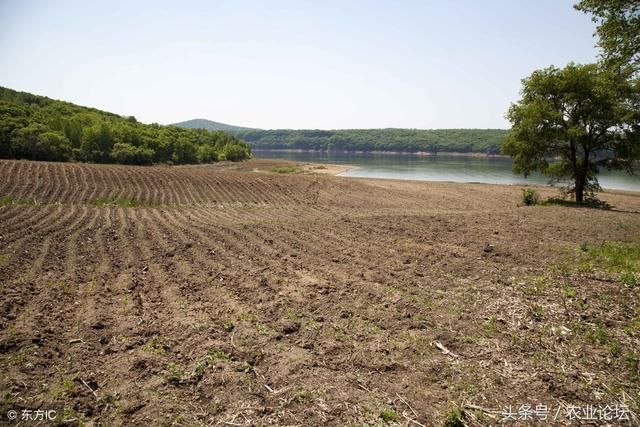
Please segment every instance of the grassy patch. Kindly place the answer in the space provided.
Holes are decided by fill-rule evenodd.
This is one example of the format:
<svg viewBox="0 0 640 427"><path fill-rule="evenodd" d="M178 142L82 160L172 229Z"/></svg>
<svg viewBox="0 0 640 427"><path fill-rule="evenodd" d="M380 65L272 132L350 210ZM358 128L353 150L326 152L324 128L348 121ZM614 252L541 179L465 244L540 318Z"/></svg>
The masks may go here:
<svg viewBox="0 0 640 427"><path fill-rule="evenodd" d="M547 281L546 276L538 275L534 277L532 281L527 281L523 287L523 291L524 295L529 296L545 296L551 285Z"/></svg>
<svg viewBox="0 0 640 427"><path fill-rule="evenodd" d="M586 267L598 267L603 269L607 272L617 274L620 281L623 285L631 288L640 286L640 243L629 243L623 242L605 241L601 245L590 248L582 252L586 253L586 259L580 264Z"/></svg>
<svg viewBox="0 0 640 427"><path fill-rule="evenodd" d="M281 166L283 167L278 167L270 168L269 171L272 172L282 174L286 174L299 173L303 171L300 168L291 166Z"/></svg>
<svg viewBox="0 0 640 427"><path fill-rule="evenodd" d="M11 206L17 206L21 207L28 206L33 206L37 205L37 200L33 197L22 199L14 198L11 196L4 196L0 198L0 207Z"/></svg>
<svg viewBox="0 0 640 427"><path fill-rule="evenodd" d="M1 198L0 199L0 207L8 206L13 205L13 201L14 199L10 196L5 196Z"/></svg>
<svg viewBox="0 0 640 427"><path fill-rule="evenodd" d="M640 286L640 272L636 271L627 271L623 273L622 273L620 277L620 280L622 284L628 287L633 288Z"/></svg>
<svg viewBox="0 0 640 427"><path fill-rule="evenodd" d="M634 351L628 351L625 356L625 365L632 379L632 380L636 381L640 380L640 354Z"/></svg>
<svg viewBox="0 0 640 427"><path fill-rule="evenodd" d="M216 360L227 361L231 360L231 355L223 350L216 348L210 348L205 356L195 361L194 365L191 369L176 363L171 363L167 366L168 376L168 381L176 385L194 384L199 382L207 371L209 369L213 366ZM253 368L250 364L251 370L252 373Z"/></svg>
<svg viewBox="0 0 640 427"><path fill-rule="evenodd" d="M604 345L609 342L609 332L603 323L598 323L591 328L591 329L587 331L586 338L593 344L597 344Z"/></svg>
<svg viewBox="0 0 640 427"><path fill-rule="evenodd" d="M533 320L539 321L543 320L544 316L544 309L541 305L535 304L533 304L533 305L529 307L531 316L532 316Z"/></svg>
<svg viewBox="0 0 640 427"><path fill-rule="evenodd" d="M145 345L144 347L147 351L159 354L164 354L170 350L170 346L163 337L159 336L153 336Z"/></svg>
<svg viewBox="0 0 640 427"><path fill-rule="evenodd" d="M395 411L391 409L384 409L380 412L379 416L385 423L394 422L398 420L398 417Z"/></svg>
<svg viewBox="0 0 640 427"><path fill-rule="evenodd" d="M640 242L604 241L600 244L591 246L586 243L582 243L579 248L571 254L567 254L566 258L552 267L553 272L562 276L567 277L577 273L583 274L595 271L602 271L608 273L625 286L631 288L640 286Z"/></svg>
<svg viewBox="0 0 640 427"><path fill-rule="evenodd" d="M213 348L212 348L208 350L208 355L211 359L216 360L230 360L230 354L225 351L221 349Z"/></svg>
<svg viewBox="0 0 640 427"><path fill-rule="evenodd" d="M450 405L444 415L444 426L449 427L464 427L465 425L463 420L464 415L462 410L456 406Z"/></svg>
<svg viewBox="0 0 640 427"><path fill-rule="evenodd" d="M51 392L51 397L57 400L67 398L73 395L75 387L74 382L74 378L62 378L60 382L57 384Z"/></svg>
<svg viewBox="0 0 640 427"><path fill-rule="evenodd" d="M270 334L272 330L266 324L259 322L255 322L255 326L257 331L260 335L268 335Z"/></svg>
<svg viewBox="0 0 640 427"><path fill-rule="evenodd" d="M167 368L168 372L168 378L169 382L178 384L182 382L188 377L185 369L181 366L175 363L170 363Z"/></svg>
<svg viewBox="0 0 640 427"><path fill-rule="evenodd" d="M631 320L628 325L624 328L624 332L629 335L632 336L640 336L640 316L638 316Z"/></svg>
<svg viewBox="0 0 640 427"><path fill-rule="evenodd" d="M631 243L609 241L605 241L599 246L587 248L587 252L590 257L595 260L598 265L611 272L625 273L630 271L635 272L640 271L640 243Z"/></svg>
<svg viewBox="0 0 640 427"><path fill-rule="evenodd" d="M497 333L498 333L499 330L497 317L494 315L484 322L484 329L485 333L487 336L491 336Z"/></svg>

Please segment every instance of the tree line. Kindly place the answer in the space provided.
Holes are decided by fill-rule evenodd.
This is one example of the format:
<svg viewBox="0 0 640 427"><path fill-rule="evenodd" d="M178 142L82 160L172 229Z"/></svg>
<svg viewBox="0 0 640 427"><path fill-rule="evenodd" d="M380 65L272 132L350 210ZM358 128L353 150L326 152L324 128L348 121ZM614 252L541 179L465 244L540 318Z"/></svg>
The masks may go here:
<svg viewBox="0 0 640 427"><path fill-rule="evenodd" d="M235 136L222 131L208 131L200 129L184 129L172 126L150 125L140 123L133 116L125 117L119 115L27 93L0 87L0 158L13 158L34 160L67 161L145 165L157 163L182 164L207 163L225 160L238 161L251 157L251 148Z"/></svg>
<svg viewBox="0 0 640 427"><path fill-rule="evenodd" d="M271 130L260 130L256 129L248 130L232 131L234 135L250 144L254 149L296 149L330 151L388 151L411 152L452 152L498 154L508 131L499 129L442 129L432 130L410 129L391 129L357 129L335 130L291 130L287 129Z"/></svg>

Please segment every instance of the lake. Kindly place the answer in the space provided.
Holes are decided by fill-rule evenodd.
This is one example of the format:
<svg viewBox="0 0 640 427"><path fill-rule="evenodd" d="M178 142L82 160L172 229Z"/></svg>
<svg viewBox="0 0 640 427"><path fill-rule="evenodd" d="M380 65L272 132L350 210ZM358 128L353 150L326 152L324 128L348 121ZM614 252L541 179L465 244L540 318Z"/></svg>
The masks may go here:
<svg viewBox="0 0 640 427"><path fill-rule="evenodd" d="M253 153L257 158L284 159L305 162L341 164L353 165L353 169L341 174L342 176L433 181L468 182L499 184L547 184L547 179L539 174L534 174L526 179L512 172L512 159L502 157L486 157L438 154L437 156L430 156L411 154L388 154L299 151L257 150ZM609 172L603 171L598 177L601 186L606 189L614 189L634 191L640 191L640 176L630 176L623 172Z"/></svg>

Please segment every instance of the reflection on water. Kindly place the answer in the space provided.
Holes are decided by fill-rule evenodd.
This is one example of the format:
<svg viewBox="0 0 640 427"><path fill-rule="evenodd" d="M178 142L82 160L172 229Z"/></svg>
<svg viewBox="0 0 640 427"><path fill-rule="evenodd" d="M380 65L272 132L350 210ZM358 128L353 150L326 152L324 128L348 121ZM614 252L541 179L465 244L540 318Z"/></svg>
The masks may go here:
<svg viewBox="0 0 640 427"><path fill-rule="evenodd" d="M512 162L510 158L496 157L456 156L441 154L434 156L407 154L346 153L305 151L298 152L267 150L254 150L255 157L261 158L284 159L307 162L342 164L354 165L354 168L342 174L344 176L434 181L469 182L500 184L547 184L547 179L539 174L534 174L526 179L512 172ZM599 176L599 182L603 188L640 191L640 176L630 176L623 172L603 172Z"/></svg>

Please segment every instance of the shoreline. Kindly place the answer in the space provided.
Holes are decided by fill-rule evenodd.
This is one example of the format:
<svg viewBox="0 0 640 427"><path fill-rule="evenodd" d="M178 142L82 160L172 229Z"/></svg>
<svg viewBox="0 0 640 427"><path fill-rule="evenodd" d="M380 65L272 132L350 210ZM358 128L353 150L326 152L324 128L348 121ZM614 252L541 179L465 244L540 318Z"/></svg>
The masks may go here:
<svg viewBox="0 0 640 427"><path fill-rule="evenodd" d="M335 164L311 162L302 162L285 159L260 159L267 160L289 162L301 168L302 172L314 174L318 174L329 175L343 178L367 180L381 180L397 182L430 183L442 183L466 185L472 185L476 184L483 185L492 185L512 187L527 187L539 189L553 189L557 190L561 188L559 187L541 183L496 183L473 181L429 180L398 178L363 176L350 176L342 174L357 168L358 166L347 164ZM635 191L627 189L603 188L600 193L617 194L624 194L632 196L640 196L640 190Z"/></svg>
<svg viewBox="0 0 640 427"><path fill-rule="evenodd" d="M375 150L371 151L357 150L352 151L340 150L333 151L325 150L295 149L276 149L252 148L252 153L261 152L280 152L303 153L328 153L351 154L367 154L390 155L406 155L429 156L436 156L440 155L447 156L460 156L477 157L500 158L509 158L509 156L500 154L496 154L473 152L455 152L441 151L437 152L421 151L416 152L396 151L385 151Z"/></svg>

